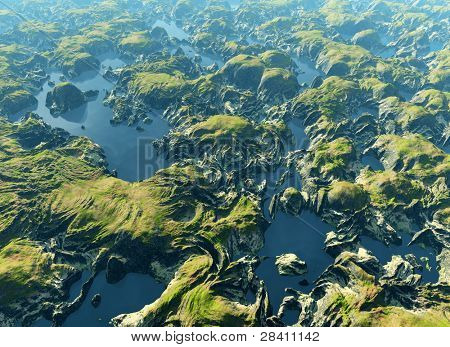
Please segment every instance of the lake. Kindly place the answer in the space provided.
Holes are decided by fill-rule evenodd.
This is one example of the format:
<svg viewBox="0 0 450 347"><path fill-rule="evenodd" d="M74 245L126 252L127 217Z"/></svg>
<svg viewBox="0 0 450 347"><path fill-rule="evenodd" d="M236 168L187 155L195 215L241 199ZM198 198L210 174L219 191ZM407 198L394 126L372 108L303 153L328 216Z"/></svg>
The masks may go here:
<svg viewBox="0 0 450 347"><path fill-rule="evenodd" d="M38 106L33 111L43 118L45 122L52 126L61 128L76 136L86 136L103 148L110 170L117 170L119 178L131 182L147 178L163 167L151 167L151 170L144 170L145 161L143 162L144 151L153 140L161 138L169 132L170 127L167 121L163 119L161 113L154 111L148 115L152 120L151 124L139 124L129 127L124 124L113 126L109 123L112 118L112 110L102 104L107 90L113 89L113 84L103 78L100 73L92 71L73 79L67 79L83 91L92 90L100 90L97 98L76 109L59 116L53 116L45 105L47 93L53 89L47 83L43 86L43 90L36 95ZM105 69L109 66L116 68L126 64L118 58L104 58L100 60ZM58 83L62 74L58 72L51 72L49 80ZM139 131L135 128L138 125L145 130ZM145 171L149 174L143 175Z"/></svg>
<svg viewBox="0 0 450 347"><path fill-rule="evenodd" d="M267 257L256 270L256 274L264 281L268 289L269 297L275 313L276 313L285 295L285 289L290 288L307 293L313 288L313 283L322 273L327 267L333 263L333 258L324 252L324 243L326 233L334 229L323 221L315 214L309 211L303 211L299 217L297 217L281 212L277 213L274 220L265 233L265 244L258 256ZM307 273L301 276L280 276L275 265L275 257L286 253L294 253L302 260L306 262L308 270ZM306 279L309 284L302 287L299 283L302 279Z"/></svg>

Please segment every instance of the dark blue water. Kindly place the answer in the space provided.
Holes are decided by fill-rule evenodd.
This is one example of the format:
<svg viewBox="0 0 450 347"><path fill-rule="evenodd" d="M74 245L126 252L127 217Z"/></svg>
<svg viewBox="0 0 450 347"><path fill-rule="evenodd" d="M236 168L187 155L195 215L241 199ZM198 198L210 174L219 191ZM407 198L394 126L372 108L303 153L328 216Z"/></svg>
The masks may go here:
<svg viewBox="0 0 450 347"><path fill-rule="evenodd" d="M408 246L408 243L411 241L412 237L406 233L401 233L402 243L401 245L393 245L387 246L381 242L365 236L361 236L360 241L362 246L373 253L383 265L390 261L393 255L397 255L404 256L408 254L412 254L416 256L417 260L422 264L424 268L422 272L418 273L422 275L422 282L431 282L433 283L438 281L439 275L437 269L436 256L431 250L427 250L417 245ZM431 267L430 271L426 269L424 264L420 261L421 256L429 258L429 264Z"/></svg>
<svg viewBox="0 0 450 347"><path fill-rule="evenodd" d="M404 101L410 101L414 95L415 94L411 92L406 90L400 89L399 92L399 94Z"/></svg>
<svg viewBox="0 0 450 347"><path fill-rule="evenodd" d="M83 284L89 279L90 275L90 271L85 270L87 271L83 271L83 272L80 279L71 286L69 290L69 300L67 301L71 302L75 300L80 294Z"/></svg>
<svg viewBox="0 0 450 347"><path fill-rule="evenodd" d="M106 155L110 170L117 170L119 178L129 181L136 181L150 176L142 176L142 166L146 163L142 163L142 156L147 144L153 140L161 138L169 132L170 128L166 120L162 119L161 113L156 111L149 114L153 122L149 124L138 124L145 130L137 131L135 126L131 127L124 125L113 126L109 123L112 118L112 110L102 104L106 91L112 89L113 85L96 72L90 72L82 75L70 81L83 91L92 90L101 91L96 99L76 109L59 116L52 116L45 104L47 94L52 88L45 84L42 91L36 95L38 102L37 108L33 111L43 118L45 122L52 126L61 128L76 136L86 136L102 147ZM116 68L125 64L118 58L107 58L102 60L102 66ZM50 74L50 80L57 83L63 74L54 72ZM164 167L152 167L148 172L152 173Z"/></svg>
<svg viewBox="0 0 450 347"><path fill-rule="evenodd" d="M256 273L266 284L274 311L276 313L285 295L285 288L291 288L304 292L309 292L313 287L313 283L326 268L333 262L333 258L324 252L324 243L326 233L334 229L324 222L316 215L308 211L304 211L299 218L282 212L277 213L276 218L266 232L264 248L260 251L259 255L269 257L257 268ZM294 253L301 259L306 261L308 269L307 273L301 276L280 276L275 265L275 257L285 253ZM304 286L300 286L299 281L306 278L310 285Z"/></svg>
<svg viewBox="0 0 450 347"><path fill-rule="evenodd" d="M245 38L245 39L249 45L258 45L265 46L265 44L264 42L260 40L255 36L253 37L249 36Z"/></svg>
<svg viewBox="0 0 450 347"><path fill-rule="evenodd" d="M293 325L297 323L299 318L299 314L300 314L299 310L290 309L285 311L283 316L282 319L283 323L288 326L289 326Z"/></svg>
<svg viewBox="0 0 450 347"><path fill-rule="evenodd" d="M384 59L390 58L394 56L397 50L393 47L388 46L389 44L393 39L394 38L388 37L390 36L385 33L381 33L380 31L379 35L381 43L384 47L381 49L382 50L375 55L377 55Z"/></svg>
<svg viewBox="0 0 450 347"><path fill-rule="evenodd" d="M43 318L41 318L37 320L30 326L35 327L52 327L52 322Z"/></svg>
<svg viewBox="0 0 450 347"><path fill-rule="evenodd" d="M256 302L256 296L254 292L253 292L249 289L246 294L245 298L246 298L247 303L252 304Z"/></svg>
<svg viewBox="0 0 450 347"><path fill-rule="evenodd" d="M446 144L448 145L442 147L443 151L447 154L449 154L450 152L450 144Z"/></svg>
<svg viewBox="0 0 450 347"><path fill-rule="evenodd" d="M108 326L111 319L120 314L136 312L160 297L166 287L148 275L130 273L118 283L112 284L107 283L105 272L101 272L94 281L82 306L67 318L63 325L67 327L95 327ZM91 303L91 299L96 294L101 294L102 299L99 308L94 308Z"/></svg>

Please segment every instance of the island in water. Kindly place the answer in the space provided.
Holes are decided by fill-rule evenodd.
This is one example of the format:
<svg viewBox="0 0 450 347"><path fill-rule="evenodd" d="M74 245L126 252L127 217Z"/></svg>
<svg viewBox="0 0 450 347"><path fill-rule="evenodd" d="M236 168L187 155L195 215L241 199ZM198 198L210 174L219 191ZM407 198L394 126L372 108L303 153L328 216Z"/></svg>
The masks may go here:
<svg viewBox="0 0 450 347"><path fill-rule="evenodd" d="M59 1L0 1L0 326L133 327L207 327L450 326L450 4L444 0L129 0Z"/></svg>

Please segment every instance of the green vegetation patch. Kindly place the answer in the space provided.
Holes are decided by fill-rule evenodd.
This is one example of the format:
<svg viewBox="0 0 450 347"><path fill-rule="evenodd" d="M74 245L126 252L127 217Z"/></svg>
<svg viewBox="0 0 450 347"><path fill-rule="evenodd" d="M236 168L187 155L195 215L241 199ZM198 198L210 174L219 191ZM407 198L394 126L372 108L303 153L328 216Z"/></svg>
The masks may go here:
<svg viewBox="0 0 450 347"><path fill-rule="evenodd" d="M226 76L231 81L239 87L247 89L256 89L259 85L265 69L265 66L261 59L257 57L248 55L239 55L229 60L221 70L220 73Z"/></svg>
<svg viewBox="0 0 450 347"><path fill-rule="evenodd" d="M405 63L404 59L398 58L382 59L373 55L367 50L359 46L346 44L334 41L329 38L325 37L323 32L318 30L312 30L310 31L299 31L293 34L293 38L297 42L299 51L310 56L323 71L328 75L343 76L350 75L359 78L377 78L384 82L393 84L411 90L417 89L424 84L424 75L418 68Z"/></svg>
<svg viewBox="0 0 450 347"><path fill-rule="evenodd" d="M377 206L386 208L390 206L403 205L409 205L414 200L420 200L424 195L425 190L423 184L417 180L413 180L402 173L398 173L390 170L374 172L367 170L358 178L357 183L361 184L370 195L371 202Z"/></svg>
<svg viewBox="0 0 450 347"><path fill-rule="evenodd" d="M139 32L134 32L125 37L120 41L119 46L120 49L126 52L131 52L135 54L142 54L149 53L158 49L162 47L160 44L152 40L149 33L146 31L141 31Z"/></svg>
<svg viewBox="0 0 450 347"><path fill-rule="evenodd" d="M349 101L360 98L361 93L358 83L338 77L328 77L319 88L308 89L295 98L293 102L293 107L297 108L305 106L309 109L319 110L322 115L334 120L347 117L350 115L352 108Z"/></svg>
<svg viewBox="0 0 450 347"><path fill-rule="evenodd" d="M11 93L5 95L0 101L0 110L7 114L13 114L18 112L28 107L37 105L37 101L35 97L29 92L23 89L19 89L11 92Z"/></svg>
<svg viewBox="0 0 450 347"><path fill-rule="evenodd" d="M373 78L366 78L362 79L359 83L362 90L371 93L375 100L381 100L390 96L394 96L398 93L397 89L393 84L381 81L377 78L371 77Z"/></svg>
<svg viewBox="0 0 450 347"><path fill-rule="evenodd" d="M161 73L141 72L133 76L131 81L128 86L131 92L135 95L147 101L151 105L159 105L163 107L166 107L170 101L182 96L183 91L188 87L186 80L179 76L170 75L166 73Z"/></svg>
<svg viewBox="0 0 450 347"><path fill-rule="evenodd" d="M360 312L357 318L353 324L354 326L371 327L450 327L450 322L447 315L450 309L449 304L443 304L432 308L416 311L411 311L401 307L391 306L377 308L367 312Z"/></svg>
<svg viewBox="0 0 450 347"><path fill-rule="evenodd" d="M440 87L447 91L449 90L450 82L450 49L445 49L440 51L439 51L434 54L434 59L430 62L429 66L431 70L427 78L430 83L438 87Z"/></svg>
<svg viewBox="0 0 450 347"><path fill-rule="evenodd" d="M333 207L339 210L359 210L366 206L369 201L369 197L368 193L364 190L362 186L360 185L345 181L335 181L329 186L329 190L327 196L329 204Z"/></svg>
<svg viewBox="0 0 450 347"><path fill-rule="evenodd" d="M242 140L253 137L256 133L254 126L246 119L238 116L222 115L217 115L211 117L204 121L193 126L190 130L192 136L199 137L205 140L208 139L216 139L233 137Z"/></svg>
<svg viewBox="0 0 450 347"><path fill-rule="evenodd" d="M420 135L416 134L408 134L403 136L393 135L381 135L377 140L374 147L383 152L384 156L383 164L387 167L393 168L398 167L398 162L401 163L401 169L417 177L425 178L428 176L448 176L450 169L450 155L446 154L440 149Z"/></svg>
<svg viewBox="0 0 450 347"><path fill-rule="evenodd" d="M171 282L160 298L140 311L126 316L120 323L124 326L136 326L138 320L142 320L140 324L148 326L158 326L175 322L180 326L253 326L257 320L257 311L254 306L246 306L230 300L216 290L221 281L220 277L215 272L212 259L206 255L190 257L180 268Z"/></svg>
<svg viewBox="0 0 450 347"><path fill-rule="evenodd" d="M6 306L26 298L27 296L48 293L52 286L52 281L58 280L56 275L58 271L64 270L64 266L53 265L52 255L44 251L43 247L36 243L26 239L15 239L10 242L0 249L0 306Z"/></svg>
<svg viewBox="0 0 450 347"><path fill-rule="evenodd" d="M282 52L275 50L270 50L263 53L259 56L260 58L267 67L272 68L280 68L287 69L291 67L293 63L291 58L286 54Z"/></svg>
<svg viewBox="0 0 450 347"><path fill-rule="evenodd" d="M264 23L257 28L258 31L265 32L276 32L285 34L285 33L290 31L295 22L294 18L288 17L277 17L273 19Z"/></svg>
<svg viewBox="0 0 450 347"><path fill-rule="evenodd" d="M263 93L266 97L281 96L285 98L290 98L294 97L297 93L300 87L298 83L297 78L289 71L285 69L279 68L270 68L265 70L262 76L260 84L258 90L259 93Z"/></svg>
<svg viewBox="0 0 450 347"><path fill-rule="evenodd" d="M314 151L313 167L317 168L321 174L328 175L340 175L345 171L355 153L352 143L348 138L338 138L330 142L323 141L318 144Z"/></svg>

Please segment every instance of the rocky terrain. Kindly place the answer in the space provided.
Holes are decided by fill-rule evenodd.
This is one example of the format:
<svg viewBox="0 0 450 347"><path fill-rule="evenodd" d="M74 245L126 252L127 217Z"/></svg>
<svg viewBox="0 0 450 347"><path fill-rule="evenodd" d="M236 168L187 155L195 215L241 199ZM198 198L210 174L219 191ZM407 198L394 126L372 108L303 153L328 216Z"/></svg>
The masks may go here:
<svg viewBox="0 0 450 347"><path fill-rule="evenodd" d="M102 276L112 286L134 273L153 278L164 287L155 299L108 319L104 325L131 326L449 326L450 304L450 109L450 5L445 1L257 0L160 0L41 1L39 7L27 0L0 4L0 281L0 326L64 325L87 304L100 311L107 301L92 289ZM303 222L289 232L320 233L324 240L316 256L331 260L310 282L305 278L317 272L317 264L289 248L270 258L263 253L268 233L278 232L272 227L282 214ZM140 155L135 143L150 138L151 153L165 162L152 173L132 181L123 179L112 152L132 143L131 152L120 152L122 167L133 166L130 159ZM265 261L270 263L282 278L262 278L259 272ZM281 305L276 303L269 281L284 282ZM307 211L328 227L324 233L303 220ZM90 130L91 120L105 119L102 128ZM291 310L297 315L294 323L285 320ZM162 120L171 130L158 132ZM311 247L307 238L298 246Z"/></svg>

